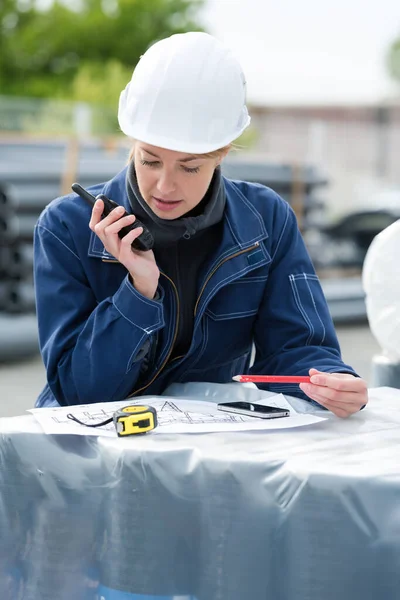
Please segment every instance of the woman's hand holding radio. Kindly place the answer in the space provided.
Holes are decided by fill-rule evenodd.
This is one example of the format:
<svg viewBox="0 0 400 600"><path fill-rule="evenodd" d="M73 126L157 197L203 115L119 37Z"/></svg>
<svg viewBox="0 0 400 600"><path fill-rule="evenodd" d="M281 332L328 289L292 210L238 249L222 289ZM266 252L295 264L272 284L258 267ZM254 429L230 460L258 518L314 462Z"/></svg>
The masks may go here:
<svg viewBox="0 0 400 600"><path fill-rule="evenodd" d="M156 263L153 251L151 250L146 251L132 250L131 244L143 231L143 227L138 227L129 232L121 240L117 233L124 227L130 225L135 222L135 215L129 215L123 216L126 210L122 207L112 210L109 215L102 219L101 217L104 208L104 204L102 200L97 200L93 208L91 218L89 224L90 229L100 238L106 249L117 260L127 268L132 279L132 283L137 291L148 298L153 299L157 289L160 273Z"/></svg>

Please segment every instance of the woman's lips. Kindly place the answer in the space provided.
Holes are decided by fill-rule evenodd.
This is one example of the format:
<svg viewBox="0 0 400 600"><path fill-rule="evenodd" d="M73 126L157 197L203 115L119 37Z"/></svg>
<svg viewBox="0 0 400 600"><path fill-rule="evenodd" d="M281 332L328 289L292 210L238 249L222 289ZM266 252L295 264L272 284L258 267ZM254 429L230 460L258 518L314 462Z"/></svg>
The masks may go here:
<svg viewBox="0 0 400 600"><path fill-rule="evenodd" d="M159 198L153 196L153 200L157 208L162 211L168 211L172 210L178 206L182 201L183 200L166 200Z"/></svg>

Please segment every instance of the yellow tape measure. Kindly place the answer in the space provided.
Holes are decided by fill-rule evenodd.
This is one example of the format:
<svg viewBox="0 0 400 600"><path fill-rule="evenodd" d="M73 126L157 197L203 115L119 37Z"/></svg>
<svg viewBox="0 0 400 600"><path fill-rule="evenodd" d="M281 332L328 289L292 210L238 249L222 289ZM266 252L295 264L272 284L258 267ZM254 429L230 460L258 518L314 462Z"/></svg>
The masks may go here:
<svg viewBox="0 0 400 600"><path fill-rule="evenodd" d="M103 426L113 421L118 436L121 437L146 433L156 428L158 423L156 408L144 405L128 405L115 412L112 417L96 424L82 422L71 413L67 414L68 418L82 425L90 427L98 427Z"/></svg>
<svg viewBox="0 0 400 600"><path fill-rule="evenodd" d="M158 425L156 409L150 406L133 405L131 406L127 406L115 412L113 416L113 419L116 430L118 436L121 437L145 433L154 429Z"/></svg>

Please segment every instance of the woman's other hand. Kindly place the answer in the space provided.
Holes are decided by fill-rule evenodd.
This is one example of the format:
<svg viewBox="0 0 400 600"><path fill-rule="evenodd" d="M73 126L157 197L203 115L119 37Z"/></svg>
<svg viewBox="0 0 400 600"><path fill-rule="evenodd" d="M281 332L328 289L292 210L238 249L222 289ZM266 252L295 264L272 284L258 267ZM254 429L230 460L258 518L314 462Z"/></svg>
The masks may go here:
<svg viewBox="0 0 400 600"><path fill-rule="evenodd" d="M305 394L335 414L336 416L344 418L361 410L368 403L368 394L366 382L362 379L346 373L328 373L319 371L316 369L310 369L309 373L311 383L301 383L300 388Z"/></svg>

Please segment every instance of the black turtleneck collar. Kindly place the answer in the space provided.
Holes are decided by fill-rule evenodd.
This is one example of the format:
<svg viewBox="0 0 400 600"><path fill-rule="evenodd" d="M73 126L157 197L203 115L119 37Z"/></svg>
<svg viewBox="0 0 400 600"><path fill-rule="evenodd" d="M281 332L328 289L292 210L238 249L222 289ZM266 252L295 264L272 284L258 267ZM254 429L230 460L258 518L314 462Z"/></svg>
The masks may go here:
<svg viewBox="0 0 400 600"><path fill-rule="evenodd" d="M181 217L173 220L161 219L153 212L140 193L135 172L134 161L132 160L127 171L127 191L133 214L149 228L154 237L155 243L155 248L178 241L179 239L192 237L200 231L210 227L221 221L225 207L226 197L220 167L216 168L207 193L198 205Z"/></svg>

